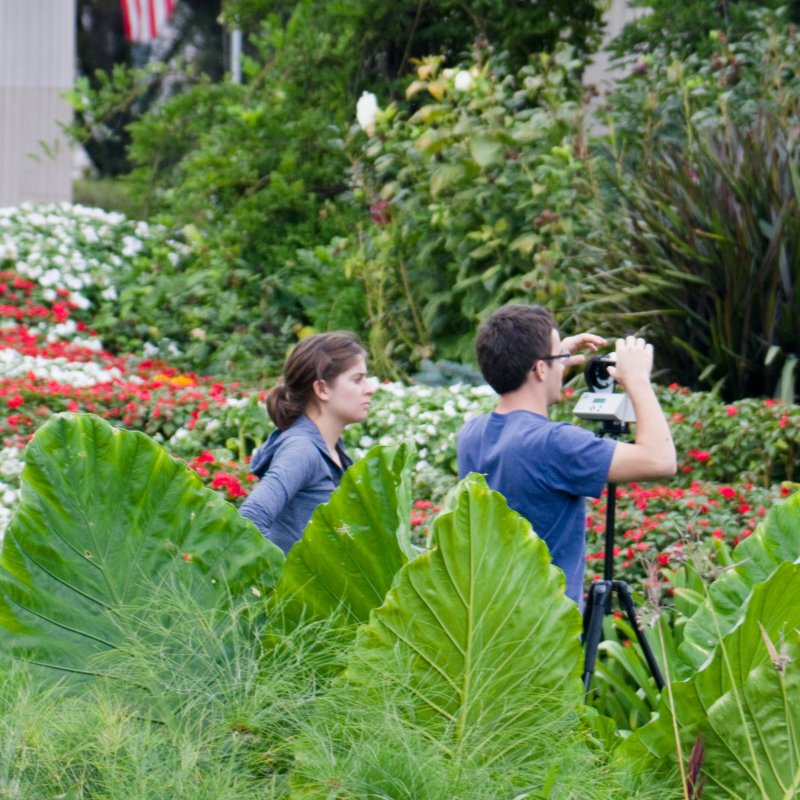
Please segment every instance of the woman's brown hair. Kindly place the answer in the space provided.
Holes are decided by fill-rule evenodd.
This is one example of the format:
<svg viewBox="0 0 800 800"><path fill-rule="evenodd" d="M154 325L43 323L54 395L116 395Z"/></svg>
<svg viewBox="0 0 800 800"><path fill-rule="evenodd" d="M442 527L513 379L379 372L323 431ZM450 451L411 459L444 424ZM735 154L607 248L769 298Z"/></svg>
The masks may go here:
<svg viewBox="0 0 800 800"><path fill-rule="evenodd" d="M303 414L314 397L314 383L321 379L330 384L341 374L351 367L357 358L366 356L366 352L355 336L347 331L313 334L300 341L286 359L283 371L283 382L270 390L266 400L267 410L271 419L279 430L286 430Z"/></svg>

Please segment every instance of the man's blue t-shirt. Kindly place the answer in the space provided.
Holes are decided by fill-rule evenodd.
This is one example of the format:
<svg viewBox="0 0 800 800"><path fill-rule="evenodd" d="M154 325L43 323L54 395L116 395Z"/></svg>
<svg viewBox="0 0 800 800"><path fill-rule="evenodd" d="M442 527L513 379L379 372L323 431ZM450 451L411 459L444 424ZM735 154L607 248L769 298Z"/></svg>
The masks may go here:
<svg viewBox="0 0 800 800"><path fill-rule="evenodd" d="M510 507L528 520L535 531L548 545L553 563L564 571L567 583L567 595L583 607L583 586L586 546L586 496L599 497L605 485L616 442L612 439L601 438L587 430L565 422L551 422L539 414L521 410L503 414L493 412L467 422L459 432L457 446L459 478L471 472L484 474L490 487L504 495Z"/></svg>

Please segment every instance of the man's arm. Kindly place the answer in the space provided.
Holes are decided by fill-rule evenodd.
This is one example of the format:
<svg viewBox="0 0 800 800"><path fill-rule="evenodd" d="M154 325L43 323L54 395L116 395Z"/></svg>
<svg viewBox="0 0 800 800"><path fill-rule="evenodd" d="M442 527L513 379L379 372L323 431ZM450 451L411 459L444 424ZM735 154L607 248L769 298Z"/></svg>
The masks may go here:
<svg viewBox="0 0 800 800"><path fill-rule="evenodd" d="M668 477L676 473L676 453L669 426L650 382L653 359L653 347L640 338L629 336L626 340L618 339L616 343L617 366L608 368L613 378L621 383L630 397L636 415L635 443L618 442L609 468L608 481L615 483Z"/></svg>

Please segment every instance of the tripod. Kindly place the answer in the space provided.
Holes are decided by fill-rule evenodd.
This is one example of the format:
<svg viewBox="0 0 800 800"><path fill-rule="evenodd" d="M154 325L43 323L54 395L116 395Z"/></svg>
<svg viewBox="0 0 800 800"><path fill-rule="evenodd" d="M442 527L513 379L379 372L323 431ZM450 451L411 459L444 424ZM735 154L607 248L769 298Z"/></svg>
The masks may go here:
<svg viewBox="0 0 800 800"><path fill-rule="evenodd" d="M616 484L609 482L607 486L607 500L605 530L604 575L603 580L594 581L589 588L583 620L584 660L584 671L583 676L585 696L587 696L596 661L598 646L601 640L603 618L610 613L613 593L617 593L621 607L631 623L643 652L648 666L659 690L663 688L665 683L649 642L640 626L631 588L625 581L613 579L613 557L616 491ZM603 433L617 437L628 429L627 423L621 423L614 421L604 421Z"/></svg>

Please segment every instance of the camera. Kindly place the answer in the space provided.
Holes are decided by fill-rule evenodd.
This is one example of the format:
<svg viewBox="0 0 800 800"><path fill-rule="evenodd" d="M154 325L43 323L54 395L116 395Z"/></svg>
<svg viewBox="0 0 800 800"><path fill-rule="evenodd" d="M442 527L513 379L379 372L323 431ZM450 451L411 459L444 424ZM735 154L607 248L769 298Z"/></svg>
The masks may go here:
<svg viewBox="0 0 800 800"><path fill-rule="evenodd" d="M616 353L611 354L595 356L588 361L584 370L584 377L587 385L590 391L596 393L614 392L616 383L608 371L608 367L616 363Z"/></svg>
<svg viewBox="0 0 800 800"><path fill-rule="evenodd" d="M616 363L616 353L594 356L585 365L584 376L589 391L582 393L574 409L574 414L579 418L623 425L635 421L635 415L629 396L623 392L616 392L616 382L608 371L608 367Z"/></svg>

